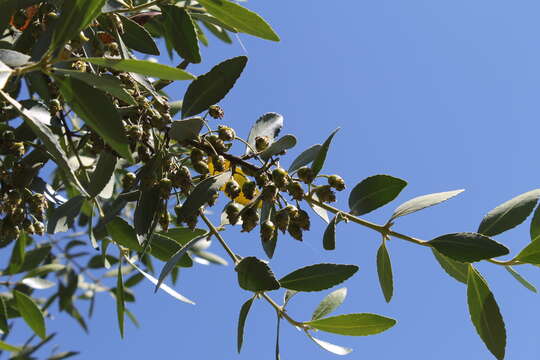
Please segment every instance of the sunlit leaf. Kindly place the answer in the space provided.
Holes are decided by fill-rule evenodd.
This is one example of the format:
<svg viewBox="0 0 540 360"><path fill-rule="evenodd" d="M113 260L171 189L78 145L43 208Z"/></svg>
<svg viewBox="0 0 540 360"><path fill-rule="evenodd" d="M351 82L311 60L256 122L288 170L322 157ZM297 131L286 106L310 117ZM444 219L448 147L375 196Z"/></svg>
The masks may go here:
<svg viewBox="0 0 540 360"><path fill-rule="evenodd" d="M436 193L416 197L402 204L395 209L394 212L389 221L392 221L399 217L407 215L418 211L428 207L436 205L458 195L465 190L463 189L458 190Z"/></svg>
<svg viewBox="0 0 540 360"><path fill-rule="evenodd" d="M353 350L353 349L348 348L333 344L314 337L310 334L306 333L311 340L313 341L322 348L327 351L337 355L346 355L350 354Z"/></svg>
<svg viewBox="0 0 540 360"><path fill-rule="evenodd" d="M145 60L127 59L96 58L84 58L84 60L93 64L111 68L118 71L129 72L166 80L191 80L196 78L195 76L184 70L172 67L158 63Z"/></svg>
<svg viewBox="0 0 540 360"><path fill-rule="evenodd" d="M324 317L328 315L338 308L342 304L346 297L347 293L347 288L340 288L327 295L319 304L315 310L312 315L311 320L316 320Z"/></svg>
<svg viewBox="0 0 540 360"><path fill-rule="evenodd" d="M390 328L396 324L396 321L393 319L374 314L363 313L361 314L347 314L310 321L305 323L311 327L322 331L344 335L355 336L364 336L378 334Z"/></svg>

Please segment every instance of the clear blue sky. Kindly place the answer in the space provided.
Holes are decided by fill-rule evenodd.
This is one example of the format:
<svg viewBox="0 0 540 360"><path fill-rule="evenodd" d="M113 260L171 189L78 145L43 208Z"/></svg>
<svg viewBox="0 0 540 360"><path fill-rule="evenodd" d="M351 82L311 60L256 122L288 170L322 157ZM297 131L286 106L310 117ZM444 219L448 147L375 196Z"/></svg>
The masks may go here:
<svg viewBox="0 0 540 360"><path fill-rule="evenodd" d="M279 44L240 35L250 59L242 78L222 104L226 113L224 121L245 136L254 120L264 112L277 111L285 116L284 133L297 134L299 141L286 163L309 145L322 142L335 127L342 127L331 149L324 172L342 174L350 189L363 178L376 174L388 174L408 180L409 185L396 201L365 218L383 224L398 203L426 193L465 188L466 192L449 202L399 220L394 229L427 240L446 233L476 230L485 212L518 194L539 187L538 137L539 127L540 63L540 4L536 1L439 1L417 0L404 1L376 0L335 2L323 1L250 1L245 5L266 17L283 39ZM337 313L374 312L398 319L398 325L383 334L367 337L341 337L319 332L319 338L355 349L349 359L493 359L469 321L465 286L446 275L428 250L397 239L388 244L394 268L395 297L386 305L378 285L374 259L379 242L379 235L353 224L338 224L336 251L322 251L323 222L313 215L312 229L302 244L282 235L271 267L279 277L301 266L322 262L359 264L360 271L344 284L349 290L348 298ZM240 306L250 295L237 287L233 268L196 266L181 273L178 290L198 303L195 307L178 302L163 293L154 294L150 283L137 286L138 302L128 305L143 325L138 330L128 322L125 340L118 338L114 300L105 294L98 299L89 337L70 319L63 315L48 324L61 332L54 341L83 351L81 359L185 359L274 359L275 313L265 302L257 301L247 322L245 344L242 355L236 355L236 323ZM538 296L524 289L502 268L480 263L479 268L489 282L505 318L508 336L507 359L536 359L540 357ZM282 324L282 359L331 359L338 356L325 352L286 323ZM211 46L204 50L203 64L189 68L198 75L224 59L245 54L238 42L225 46L211 36ZM226 237L240 254L263 257L257 232L245 236L231 230ZM290 312L297 319L308 320L315 305L327 292L298 295L291 303ZM495 238L516 252L528 242L528 223ZM540 273L531 267L517 269L540 286ZM179 84L170 91L174 99L181 99L186 84ZM338 206L347 207L346 194L340 194ZM283 292L276 292L273 297L280 300ZM216 243L211 248L222 255Z"/></svg>

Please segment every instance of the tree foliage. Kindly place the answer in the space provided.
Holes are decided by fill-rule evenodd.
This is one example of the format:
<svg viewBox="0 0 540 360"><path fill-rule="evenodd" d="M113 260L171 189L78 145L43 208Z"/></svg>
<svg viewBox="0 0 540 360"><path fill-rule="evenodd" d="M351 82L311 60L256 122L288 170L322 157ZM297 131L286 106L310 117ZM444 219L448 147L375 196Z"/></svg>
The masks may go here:
<svg viewBox="0 0 540 360"><path fill-rule="evenodd" d="M1 273L0 313L1 349L21 359L31 359L33 353L54 336L46 330L53 303L87 330L85 316L79 311L81 302L90 302L90 317L95 297L107 292L115 299L119 332L123 337L125 317L136 321L125 302L135 301L135 286L146 279L181 302L194 303L173 289L180 268L195 266L194 259L225 266L228 261L206 249L212 238L223 247L238 274L238 287L254 293L240 308L237 345L241 351L245 323L254 301L266 302L276 310L279 353L279 327L282 320L302 330L307 337L326 350L343 356L352 350L312 337L315 330L356 337L377 334L395 326L396 320L381 315L365 313L331 315L346 298L346 287L330 292L316 308L311 319L300 321L286 311L296 292L321 292L343 283L358 271L357 265L324 263L305 266L277 279L270 262L232 250L226 239L226 229L235 225L245 232L259 231L262 247L270 260L279 241L287 236L300 241L309 229L313 212L329 223L322 237L322 252L336 249L336 226L362 225L380 234L381 243L376 259L382 293L388 303L393 295L393 274L387 240L395 237L430 249L444 270L466 286L471 321L488 350L499 360L505 357L506 329L493 293L473 263L481 261L504 267L528 290L537 290L513 268L525 264L540 265L538 189L509 200L486 214L476 233L461 232L442 235L427 241L393 231L393 225L399 218L456 197L462 190L423 195L402 203L383 226L358 217L383 207L398 196L408 182L383 173L368 177L351 188L347 210L334 207L336 192L346 190L342 177L324 172L325 160L337 130L321 143L311 146L293 159L286 155L297 144L295 135L280 135L284 117L273 112L262 115L253 126L247 139L239 138L233 128L213 124L225 114L218 103L229 93L249 62L245 55L225 60L203 75L188 72L189 63L201 63L200 44L207 45L207 32L228 43L237 32L279 42L279 36L261 16L230 0L167 1L93 0L5 0L0 3L0 246L11 254ZM491 238L524 222L533 211L530 245L507 261L494 259L509 253L509 249ZM23 321L37 335L21 346L8 343L14 321ZM183 61L175 67L136 58L142 55L158 55L163 46L169 54L177 53ZM172 101L165 88L176 80L186 84L182 102ZM225 202L220 224L213 224L205 212ZM236 155L230 151L233 142L245 143L245 153ZM277 303L273 291L285 289L284 303ZM61 359L76 355L75 350L54 355L49 359ZM165 262L161 270L155 268L155 260Z"/></svg>

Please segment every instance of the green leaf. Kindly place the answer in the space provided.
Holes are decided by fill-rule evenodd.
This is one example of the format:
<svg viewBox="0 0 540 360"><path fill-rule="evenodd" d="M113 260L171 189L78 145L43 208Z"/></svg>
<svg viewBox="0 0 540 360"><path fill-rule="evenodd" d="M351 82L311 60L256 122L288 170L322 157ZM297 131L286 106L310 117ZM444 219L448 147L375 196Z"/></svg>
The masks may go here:
<svg viewBox="0 0 540 360"><path fill-rule="evenodd" d="M71 77L84 82L89 85L101 90L117 98L130 105L137 105L137 104L133 97L123 88L120 80L111 75L107 74L95 75L91 73L72 70L60 69L54 69L54 73L60 74L65 77Z"/></svg>
<svg viewBox="0 0 540 360"><path fill-rule="evenodd" d="M329 225L330 221L328 213L325 209L311 202L308 202L308 203L314 212ZM317 201L319 201L319 200L316 194L312 194L312 198Z"/></svg>
<svg viewBox="0 0 540 360"><path fill-rule="evenodd" d="M134 214L134 226L139 243L142 244L150 234L149 234L152 230L152 225L156 217L162 201L160 197L160 190L158 185L148 188L140 192L140 197L137 203Z"/></svg>
<svg viewBox="0 0 540 360"><path fill-rule="evenodd" d="M348 348L333 344L330 343L317 338L313 337L310 333L306 332L307 336L318 345L325 350L329 352L333 353L337 355L346 355L350 354L353 350L353 349Z"/></svg>
<svg viewBox="0 0 540 360"><path fill-rule="evenodd" d="M330 222L326 228L324 233L323 236L323 248L326 250L334 250L335 248L336 236L335 237L336 227L337 223L339 219L339 215L336 215Z"/></svg>
<svg viewBox="0 0 540 360"><path fill-rule="evenodd" d="M18 268L16 272L12 272L8 271L4 272L4 275L9 274L7 275L12 275L16 273L20 273L28 271L36 268L40 263L44 261L49 254L51 250L51 246L48 244L41 246L34 249L26 252L23 264Z"/></svg>
<svg viewBox="0 0 540 360"><path fill-rule="evenodd" d="M537 294L537 290L535 286L533 285L522 276L514 269L510 266L505 266L505 269L519 282L527 289Z"/></svg>
<svg viewBox="0 0 540 360"><path fill-rule="evenodd" d="M432 252L438 262L446 273L458 281L466 284L468 275L468 265L464 263L454 260L442 254L433 248L432 247Z"/></svg>
<svg viewBox="0 0 540 360"><path fill-rule="evenodd" d="M232 88L242 72L247 62L247 57L243 56L239 56L222 62L214 67L207 73L200 76L190 84L184 96L182 108L182 118L198 114L208 109L208 107L217 103L226 96Z"/></svg>
<svg viewBox="0 0 540 360"><path fill-rule="evenodd" d="M536 205L540 196L540 189L536 189L520 195L498 206L492 210L485 216L480 225L477 232L489 236L493 236L501 233L515 227L525 221Z"/></svg>
<svg viewBox="0 0 540 360"><path fill-rule="evenodd" d="M4 334L8 334L10 330L7 322L8 318L8 313L4 297L0 296L0 329Z"/></svg>
<svg viewBox="0 0 540 360"><path fill-rule="evenodd" d="M139 243L134 229L123 219L118 217L116 217L106 224L106 228L113 241L118 244L122 246L138 252L143 251L142 247Z"/></svg>
<svg viewBox="0 0 540 360"><path fill-rule="evenodd" d="M274 142L262 153L260 155L261 158L266 161L266 160L275 155L278 155L295 146L297 142L297 140L295 136L289 134L284 136L278 140Z"/></svg>
<svg viewBox="0 0 540 360"><path fill-rule="evenodd" d="M6 101L12 105L21 116L25 123L27 125L31 128L33 132L43 143L55 163L60 167L67 177L71 180L73 184L82 195L86 195L86 192L74 173L74 169L70 165L68 159L57 138L52 132L47 125L42 122L35 112L33 112L31 108L30 110L23 108L21 104L7 94L0 90L0 94Z"/></svg>
<svg viewBox="0 0 540 360"><path fill-rule="evenodd" d="M288 170L289 174L293 174L295 172L300 168L309 164L314 161L322 146L321 144L316 144L305 150L293 161Z"/></svg>
<svg viewBox="0 0 540 360"><path fill-rule="evenodd" d="M51 272L56 272L65 269L65 265L61 264L47 264L39 267L35 267L28 272L25 276L26 277L37 277L45 275Z"/></svg>
<svg viewBox="0 0 540 360"><path fill-rule="evenodd" d="M124 31L122 35L122 38L127 46L130 48L143 53L151 55L160 55L160 52L155 42L152 37L147 30L136 22L125 16L119 15L121 20Z"/></svg>
<svg viewBox="0 0 540 360"><path fill-rule="evenodd" d="M84 197L79 195L70 199L66 202L57 208L53 210L52 214L49 217L47 225L47 232L50 234L54 234L60 232L65 232L69 230L73 223L75 218L78 216L84 201Z"/></svg>
<svg viewBox="0 0 540 360"><path fill-rule="evenodd" d="M314 311L312 315L311 320L317 320L323 317L328 315L334 311L342 304L346 297L347 293L347 288L341 288L336 290L329 294L322 300Z"/></svg>
<svg viewBox="0 0 540 360"><path fill-rule="evenodd" d="M469 265L467 288L467 293L468 305L471 319L479 335L492 354L499 360L504 360L506 343L506 334L504 322L495 299L485 280L472 265Z"/></svg>
<svg viewBox="0 0 540 360"><path fill-rule="evenodd" d="M84 60L93 64L111 68L118 71L129 72L140 74L165 80L191 80L196 78L195 76L181 69L145 60L127 59L94 58L93 58L84 58Z"/></svg>
<svg viewBox="0 0 540 360"><path fill-rule="evenodd" d="M180 142L197 138L201 130L204 125L204 120L200 117L196 117L188 119L173 121L170 128L169 132L169 136L173 139Z"/></svg>
<svg viewBox="0 0 540 360"><path fill-rule="evenodd" d="M530 226L530 237L533 242L539 239L540 239L540 207L537 207L532 218Z"/></svg>
<svg viewBox="0 0 540 360"><path fill-rule="evenodd" d="M325 141L322 145L313 161L311 168L314 174L314 175L318 175L319 173L322 169L324 165L329 147L333 138L335 135L340 129L341 128L336 128Z"/></svg>
<svg viewBox="0 0 540 360"><path fill-rule="evenodd" d="M293 290L310 292L311 291L320 291L330 288L343 282L353 275L358 271L358 266L354 265L330 264L324 263L304 267L294 271L280 279L279 281L282 287Z"/></svg>
<svg viewBox="0 0 540 360"><path fill-rule="evenodd" d="M157 292L162 283L172 270L186 254L189 249L197 242L207 236L205 233L204 235L194 238L177 251L168 261L164 266L159 276L154 292Z"/></svg>
<svg viewBox="0 0 540 360"><path fill-rule="evenodd" d="M117 281L116 294L115 292L116 302L117 316L120 334L121 338L125 337L124 336L124 323L125 317L124 315L125 309L124 288L122 276L121 266L118 266Z"/></svg>
<svg viewBox="0 0 540 360"><path fill-rule="evenodd" d="M363 313L361 314L350 314L342 315L305 322L304 324L308 325L313 328L323 331L342 335L357 336L364 336L378 334L390 328L397 323L394 319L384 317L376 314Z"/></svg>
<svg viewBox="0 0 540 360"><path fill-rule="evenodd" d="M233 2L225 0L202 0L198 2L205 7L208 13L214 16L225 24L234 28L238 31L241 32L265 39L275 41L280 41L279 37L265 20L255 13Z"/></svg>
<svg viewBox="0 0 540 360"><path fill-rule="evenodd" d="M393 295L393 279L392 268L390 258L384 241L379 248L377 254L377 269L379 281L383 294L385 298L386 302L390 302Z"/></svg>
<svg viewBox="0 0 540 360"><path fill-rule="evenodd" d="M31 278L25 278L20 282L27 286L33 289L40 290L47 289L56 285L56 283L42 278L35 277Z"/></svg>
<svg viewBox="0 0 540 360"><path fill-rule="evenodd" d="M9 344L5 342L0 340L0 350L2 350L12 352L18 352L22 351L22 348L15 346Z"/></svg>
<svg viewBox="0 0 540 360"><path fill-rule="evenodd" d="M245 257L236 265L235 269L238 274L238 280L239 284L242 289L255 292L275 290L280 288L280 284L267 264L267 263L255 257Z"/></svg>
<svg viewBox="0 0 540 360"><path fill-rule="evenodd" d="M407 215L418 211L428 207L436 205L458 195L465 190L463 189L458 190L436 193L416 197L402 204L395 209L394 212L389 221L391 222L395 219L399 217Z"/></svg>
<svg viewBox="0 0 540 360"><path fill-rule="evenodd" d="M192 19L189 13L183 8L172 5L163 5L161 7L164 18L165 34L166 39L172 44L179 56L191 63L200 63L201 59L195 27Z"/></svg>
<svg viewBox="0 0 540 360"><path fill-rule="evenodd" d="M29 326L40 338L44 339L46 336L46 332L44 319L43 314L32 298L21 292L14 290L13 293L16 303L17 309L25 321Z"/></svg>
<svg viewBox="0 0 540 360"><path fill-rule="evenodd" d="M26 233L22 232L18 237L16 242L12 250L12 253L9 262L8 268L10 273L16 273L23 263L25 256L25 250L28 238Z"/></svg>
<svg viewBox="0 0 540 360"><path fill-rule="evenodd" d="M253 302L254 298L252 297L243 304L240 310L238 322L237 335L237 350L240 354L243 343L244 337L244 329L246 320Z"/></svg>
<svg viewBox="0 0 540 360"><path fill-rule="evenodd" d="M54 76L57 84L59 85L60 91L66 101L75 112L95 131L102 137L105 142L109 145L123 157L129 161L133 161L131 152L129 148L129 141L125 132L120 115L110 99L101 91L92 87L81 81L74 78L70 78Z"/></svg>
<svg viewBox="0 0 540 360"><path fill-rule="evenodd" d="M207 231L202 229L197 229L190 230L192 229L181 227L176 228L171 228L166 232L158 232L157 235L161 235L166 237L174 241L182 246L186 244L194 238L207 234Z"/></svg>
<svg viewBox="0 0 540 360"><path fill-rule="evenodd" d="M540 265L540 242L537 241L532 242L519 252L519 254L514 259L522 262L536 265Z"/></svg>
<svg viewBox="0 0 540 360"><path fill-rule="evenodd" d="M66 359L71 357L76 356L80 354L79 352L69 351L70 352L66 352L58 353L46 359L49 360L61 360Z"/></svg>
<svg viewBox="0 0 540 360"><path fill-rule="evenodd" d="M351 192L349 198L349 206L353 215L364 215L386 204L395 199L407 184L404 180L387 175L375 175L365 179L355 186Z"/></svg>
<svg viewBox="0 0 540 360"><path fill-rule="evenodd" d="M55 50L73 38L78 36L80 31L85 28L99 15L106 0L71 0L69 1L64 1L62 6L61 13L55 25L54 31L50 47L51 50Z"/></svg>
<svg viewBox="0 0 540 360"><path fill-rule="evenodd" d="M454 233L440 236L426 243L431 246L441 253L455 260L463 262L473 262L509 254L508 248L484 235L475 233Z"/></svg>
<svg viewBox="0 0 540 360"><path fill-rule="evenodd" d="M221 174L208 178L198 183L197 185L188 196L184 202L179 212L178 216L185 218L195 214L199 209L202 206L210 200L213 194L219 190L231 177L231 172L226 172Z"/></svg>
<svg viewBox="0 0 540 360"><path fill-rule="evenodd" d="M91 197L94 197L102 193L106 188L109 183L114 180L114 172L116 165L117 161L117 157L111 152L105 151L101 153L94 172L90 176L90 181L88 189L88 192ZM106 198L110 198L110 196L105 196Z"/></svg>

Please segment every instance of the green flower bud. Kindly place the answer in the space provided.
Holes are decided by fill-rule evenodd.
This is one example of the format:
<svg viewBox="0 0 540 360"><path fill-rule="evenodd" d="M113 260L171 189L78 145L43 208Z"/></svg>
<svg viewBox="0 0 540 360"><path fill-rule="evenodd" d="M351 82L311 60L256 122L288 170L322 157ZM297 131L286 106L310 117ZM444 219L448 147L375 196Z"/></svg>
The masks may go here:
<svg viewBox="0 0 540 360"><path fill-rule="evenodd" d="M208 111L210 116L215 119L220 119L224 117L224 112L222 108L218 105L213 105L209 107Z"/></svg>
<svg viewBox="0 0 540 360"><path fill-rule="evenodd" d="M162 178L159 182L159 187L160 193L162 198L168 198L170 194L172 187L172 182L170 179L166 178Z"/></svg>
<svg viewBox="0 0 540 360"><path fill-rule="evenodd" d="M192 165L195 171L203 175L205 175L209 173L209 169L207 163L203 161L196 161L198 162L194 162Z"/></svg>
<svg viewBox="0 0 540 360"><path fill-rule="evenodd" d="M245 198L249 200L251 200L254 198L257 186L255 182L248 180L243 184L242 188L242 192Z"/></svg>
<svg viewBox="0 0 540 360"><path fill-rule="evenodd" d="M288 185L289 181L289 177L287 171L282 168L277 167L279 168L275 168L272 172L272 178L277 187L282 190L283 189Z"/></svg>
<svg viewBox="0 0 540 360"><path fill-rule="evenodd" d="M230 127L222 125L218 125L218 134L219 138L223 141L233 141L236 136L234 129Z"/></svg>
<svg viewBox="0 0 540 360"><path fill-rule="evenodd" d="M232 199L234 199L240 195L241 190L237 182L232 178L225 184L225 193Z"/></svg>
<svg viewBox="0 0 540 360"><path fill-rule="evenodd" d="M275 224L271 221L269 220L260 225L260 232L261 240L264 242L270 241L274 236L276 229Z"/></svg>
<svg viewBox="0 0 540 360"><path fill-rule="evenodd" d="M297 174L301 181L307 184L308 184L312 183L315 177L315 174L314 174L312 169L306 166L300 168L297 172Z"/></svg>
<svg viewBox="0 0 540 360"><path fill-rule="evenodd" d="M203 160L204 156L204 153L199 149L195 148L191 150L190 156L191 162L194 163L198 162Z"/></svg>
<svg viewBox="0 0 540 360"><path fill-rule="evenodd" d="M296 214L291 220L294 224L298 225L301 229L305 230L309 230L310 228L310 218L307 212L303 210L299 209Z"/></svg>
<svg viewBox="0 0 540 360"><path fill-rule="evenodd" d="M226 206L225 210L228 220L231 225L235 225L238 221L240 212L241 211L241 207L240 205L233 202L231 202Z"/></svg>
<svg viewBox="0 0 540 360"><path fill-rule="evenodd" d="M301 184L300 183L296 181L291 181L287 187L288 192L294 200L302 200L304 195L304 190Z"/></svg>
<svg viewBox="0 0 540 360"><path fill-rule="evenodd" d="M255 138L255 148L257 152L261 152L265 150L269 147L270 143L270 139L268 137L264 136L263 137L259 136Z"/></svg>
<svg viewBox="0 0 540 360"><path fill-rule="evenodd" d="M344 179L337 175L333 175L329 177L328 178L328 184L332 187L338 191L341 191L345 189L345 184Z"/></svg>

